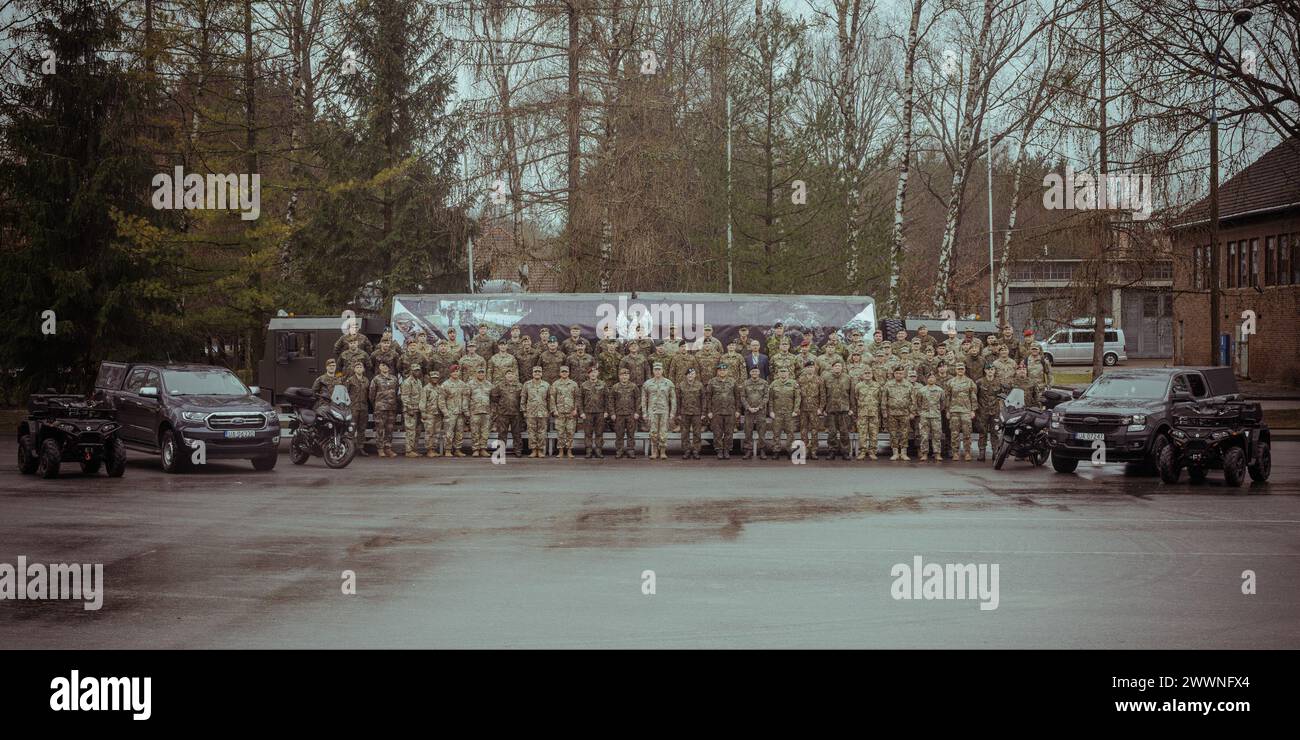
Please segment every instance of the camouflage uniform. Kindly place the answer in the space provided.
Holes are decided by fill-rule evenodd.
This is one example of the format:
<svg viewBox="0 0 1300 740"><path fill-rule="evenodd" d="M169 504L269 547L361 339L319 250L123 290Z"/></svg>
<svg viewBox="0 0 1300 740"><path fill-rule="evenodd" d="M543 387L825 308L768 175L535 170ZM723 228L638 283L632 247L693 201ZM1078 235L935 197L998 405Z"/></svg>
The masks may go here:
<svg viewBox="0 0 1300 740"><path fill-rule="evenodd" d="M565 339L559 344L559 349L567 355L572 355L577 351L577 347L580 345L584 348L584 352L589 356L591 355L591 345L590 341L583 337L579 336L576 340L571 337ZM573 374L572 367L571 368L571 375Z"/></svg>
<svg viewBox="0 0 1300 740"><path fill-rule="evenodd" d="M677 409L681 424L681 439L684 456L697 458L702 443L701 430L702 416L704 412L704 396L705 386L697 380L698 372L695 376L687 375L680 384L674 383L677 390ZM678 352L674 357L683 356L687 352Z"/></svg>
<svg viewBox="0 0 1300 740"><path fill-rule="evenodd" d="M670 420L676 413L676 392L672 381L662 376L657 378L652 377L642 385L641 412L643 417L649 419L651 448L651 458L667 459L667 437L670 427Z"/></svg>
<svg viewBox="0 0 1300 740"><path fill-rule="evenodd" d="M769 398L769 383L760 378L747 378L740 387L743 437L742 448L747 459L754 455L756 445L761 459L766 459L771 449L766 439L766 433ZM755 433L758 438L756 443L754 439Z"/></svg>
<svg viewBox="0 0 1300 740"><path fill-rule="evenodd" d="M832 365L836 362L844 363L844 359L839 352L839 348L838 344L828 344L822 355L818 356L815 362L818 370L818 374L824 377L830 375Z"/></svg>
<svg viewBox="0 0 1300 740"><path fill-rule="evenodd" d="M313 382L312 387L313 393L331 397L336 386L343 385L346 387L346 383L335 373L327 373L320 374Z"/></svg>
<svg viewBox="0 0 1300 740"><path fill-rule="evenodd" d="M979 460L983 461L985 457L985 449L992 451L995 447L992 440L996 430L996 423L999 419L1002 403L1000 396L1005 394L1008 389L1006 385L998 381L995 376L992 380L983 376L976 382L977 390L977 417L979 424L980 436L977 448L979 453Z"/></svg>
<svg viewBox="0 0 1300 740"><path fill-rule="evenodd" d="M601 340L597 361L601 379L609 386L618 382L618 370L623 356L614 340Z"/></svg>
<svg viewBox="0 0 1300 740"><path fill-rule="evenodd" d="M342 353L349 347L349 340L355 337L358 341L359 348L368 353L373 350L373 345L368 337L358 331L354 334L345 333L339 337L336 341L333 348L333 355L337 357L341 357Z"/></svg>
<svg viewBox="0 0 1300 740"><path fill-rule="evenodd" d="M402 353L399 361L401 366L400 370L403 374L407 374L415 364L419 364L423 370L431 370L433 366L432 360L433 350L423 339L424 335L417 334L416 338L408 345Z"/></svg>
<svg viewBox="0 0 1300 740"><path fill-rule="evenodd" d="M423 387L420 404L422 420L425 428L425 444L427 449L426 457L436 457L439 449L442 445L443 419L439 404L440 392L440 379L435 375L431 375Z"/></svg>
<svg viewBox="0 0 1300 740"><path fill-rule="evenodd" d="M488 378L492 384L496 384L504 381L508 372L513 371L518 378L520 371L518 360L513 355L508 352L497 352L488 362Z"/></svg>
<svg viewBox="0 0 1300 740"><path fill-rule="evenodd" d="M467 383L469 402L468 408L473 455L479 457L488 455L487 447L491 426L491 413L492 409L491 400L492 384L485 379L479 380L476 374L474 378Z"/></svg>
<svg viewBox="0 0 1300 740"><path fill-rule="evenodd" d="M976 382L964 375L954 377L947 382L947 397L950 434L950 447L953 458L962 455L969 461L971 445L972 417L977 406Z"/></svg>
<svg viewBox="0 0 1300 740"><path fill-rule="evenodd" d="M370 380L363 375L358 376L354 373L349 373L344 380L344 384L348 391L352 416L356 429L356 434L359 448L363 447L366 441L366 437L369 417L368 404ZM362 449L362 455L367 454Z"/></svg>
<svg viewBox="0 0 1300 740"><path fill-rule="evenodd" d="M640 388L650 374L650 367L643 354L638 353L632 353L621 359L619 367L622 369L628 369L629 373L629 381Z"/></svg>
<svg viewBox="0 0 1300 740"><path fill-rule="evenodd" d="M936 461L942 460L942 421L945 393L944 388L937 384L931 385L924 385L917 392L917 404L919 419L919 459L925 461L932 446Z"/></svg>
<svg viewBox="0 0 1300 740"><path fill-rule="evenodd" d="M577 382L562 376L550 385L548 393L548 403L555 420L558 447L557 456L572 457L572 449L576 426L576 418L579 411L580 392Z"/></svg>
<svg viewBox="0 0 1300 740"><path fill-rule="evenodd" d="M357 362L362 363L368 373L373 371L370 355L359 347L350 347L341 354L339 362L344 370L347 374L352 374L354 366Z"/></svg>
<svg viewBox="0 0 1300 740"><path fill-rule="evenodd" d="M638 413L641 391L641 386L629 382L620 382L610 387L610 401L615 422L614 426L615 448L619 457L624 456L635 457L634 438L636 423L634 415Z"/></svg>
<svg viewBox="0 0 1300 740"><path fill-rule="evenodd" d="M995 377L999 383L1010 385L1011 381L1015 374L1016 362L1009 357L1000 357L991 363L995 370Z"/></svg>
<svg viewBox="0 0 1300 740"><path fill-rule="evenodd" d="M738 352L729 351L721 356L720 362L724 363L728 366L728 371L736 382L738 386L742 385L748 378L748 372L745 365L744 357Z"/></svg>
<svg viewBox="0 0 1300 740"><path fill-rule="evenodd" d="M463 456L461 449L464 433L464 418L468 410L469 388L464 381L454 378L450 378L439 387L439 410L442 415L446 437L443 456Z"/></svg>
<svg viewBox="0 0 1300 740"><path fill-rule="evenodd" d="M534 378L523 384L521 395L521 404L527 424L528 441L532 457L546 457L546 445L547 423L550 411L549 402L550 383L540 378Z"/></svg>
<svg viewBox="0 0 1300 740"><path fill-rule="evenodd" d="M686 379L688 370L695 369L698 377L701 370L698 365L695 355L688 351L679 351L672 354L667 367L666 375L679 387Z"/></svg>
<svg viewBox="0 0 1300 740"><path fill-rule="evenodd" d="M892 459L908 459L906 452L911 418L915 411L915 401L913 384L906 379L900 380L892 378L882 386L882 404L887 414L889 439L893 453Z"/></svg>
<svg viewBox="0 0 1300 740"><path fill-rule="evenodd" d="M476 335L467 345L465 355L474 354L482 358L485 368L487 363L494 354L495 341L486 335Z"/></svg>
<svg viewBox="0 0 1300 740"><path fill-rule="evenodd" d="M567 364L570 369L570 378L580 378L585 380L589 369L595 365L595 358L584 349L580 352L576 351L568 355L566 359Z"/></svg>
<svg viewBox="0 0 1300 740"><path fill-rule="evenodd" d="M385 375L377 375L370 382L369 396L375 413L377 443L381 456L395 457L392 448L393 427L398 405L398 381L396 375L391 374Z"/></svg>
<svg viewBox="0 0 1300 740"><path fill-rule="evenodd" d="M769 369L773 377L779 378L779 373L781 369L789 369L789 379L796 380L799 374L799 365L796 356L789 352L782 352L778 351L775 355L769 355Z"/></svg>
<svg viewBox="0 0 1300 740"><path fill-rule="evenodd" d="M401 401L406 457L417 457L416 448L418 444L418 431L421 418L421 403L423 395L423 382L421 377L414 371L420 367L419 363L415 363L412 367L412 372L401 382L399 395Z"/></svg>
<svg viewBox="0 0 1300 740"><path fill-rule="evenodd" d="M1044 389L1050 387L1053 381L1052 363L1040 352L1027 351L1026 356L1027 377Z"/></svg>
<svg viewBox="0 0 1300 740"><path fill-rule="evenodd" d="M587 457L603 457L605 420L611 411L610 395L607 385L599 377L595 380L586 380L580 385L583 420L584 443Z"/></svg>
<svg viewBox="0 0 1300 740"><path fill-rule="evenodd" d="M382 340L374 351L370 358L375 372L378 372L380 363L387 364L392 374L396 375L400 369L399 364L401 360L401 351L399 347L390 340Z"/></svg>
<svg viewBox="0 0 1300 740"><path fill-rule="evenodd" d="M874 374L865 374L854 386L853 406L856 418L859 449L856 457L860 460L865 458L876 459L881 418L882 384L875 380Z"/></svg>
<svg viewBox="0 0 1300 740"><path fill-rule="evenodd" d="M729 369L720 377L714 377L707 386L705 396L705 413L710 415L713 435L713 443L719 459L729 458L735 414L740 401L738 389Z"/></svg>
<svg viewBox="0 0 1300 740"><path fill-rule="evenodd" d="M771 383L768 390L771 419L771 446L779 454L790 454L795 438L795 419L800 408L801 394L799 385L793 378L787 377L784 381L779 378Z"/></svg>
<svg viewBox="0 0 1300 740"><path fill-rule="evenodd" d="M477 370L481 368L486 370L487 364L485 360L478 354L470 352L464 355L459 362L461 373L463 378L473 379L477 377Z"/></svg>
<svg viewBox="0 0 1300 740"><path fill-rule="evenodd" d="M802 405L799 418L800 432L809 458L816 459L819 445L820 417L824 407L825 387L816 372L815 366L808 366L802 369L798 382Z"/></svg>
<svg viewBox="0 0 1300 740"><path fill-rule="evenodd" d="M498 383L494 383L491 393L491 399L494 423L497 435L498 445L505 445L508 439L513 438L513 451L517 458L523 455L523 419L520 407L520 400L522 385L518 380L508 378Z"/></svg>
<svg viewBox="0 0 1300 740"><path fill-rule="evenodd" d="M1042 405L1041 399L1042 387L1026 376L1014 376L1010 383L1010 388L1017 388L1021 389L1024 395L1024 404L1026 408L1041 409Z"/></svg>
<svg viewBox="0 0 1300 740"><path fill-rule="evenodd" d="M825 396L823 407L826 415L828 434L828 447L832 457L838 453L846 459L850 456L850 415L852 403L853 387L852 381L842 371L837 375L830 369L822 380Z"/></svg>

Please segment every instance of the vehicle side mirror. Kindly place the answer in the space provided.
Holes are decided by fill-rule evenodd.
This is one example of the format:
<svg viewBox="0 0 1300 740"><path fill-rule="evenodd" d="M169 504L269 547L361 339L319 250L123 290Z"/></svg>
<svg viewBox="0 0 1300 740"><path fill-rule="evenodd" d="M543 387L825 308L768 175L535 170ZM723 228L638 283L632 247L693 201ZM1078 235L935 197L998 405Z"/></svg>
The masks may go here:
<svg viewBox="0 0 1300 740"><path fill-rule="evenodd" d="M1194 398L1191 393L1187 391L1175 391L1172 395L1172 400L1176 402L1190 401Z"/></svg>
<svg viewBox="0 0 1300 740"><path fill-rule="evenodd" d="M142 397L157 398L159 395L159 388L152 386L147 386L139 388L138 395Z"/></svg>
<svg viewBox="0 0 1300 740"><path fill-rule="evenodd" d="M261 390L260 386L254 385L249 387L250 395L255 396L259 395Z"/></svg>
<svg viewBox="0 0 1300 740"><path fill-rule="evenodd" d="M1078 399L1083 395L1083 391L1077 388L1073 388L1070 392L1073 399Z"/></svg>

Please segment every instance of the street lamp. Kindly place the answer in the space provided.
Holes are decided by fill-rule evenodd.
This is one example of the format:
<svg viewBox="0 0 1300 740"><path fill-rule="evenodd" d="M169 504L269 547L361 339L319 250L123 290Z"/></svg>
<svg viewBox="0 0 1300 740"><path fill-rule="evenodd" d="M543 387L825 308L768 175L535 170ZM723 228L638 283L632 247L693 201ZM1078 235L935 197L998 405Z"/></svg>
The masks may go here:
<svg viewBox="0 0 1300 740"><path fill-rule="evenodd" d="M1216 37L1216 44L1212 83L1212 108L1210 120L1210 215L1210 273L1209 277L1210 291L1210 366L1219 366L1219 347L1221 328L1220 320L1221 310L1220 280L1219 211L1219 179L1217 89L1219 61L1224 41ZM1234 12L1232 16L1234 25L1240 28L1254 16L1250 10L1243 8Z"/></svg>

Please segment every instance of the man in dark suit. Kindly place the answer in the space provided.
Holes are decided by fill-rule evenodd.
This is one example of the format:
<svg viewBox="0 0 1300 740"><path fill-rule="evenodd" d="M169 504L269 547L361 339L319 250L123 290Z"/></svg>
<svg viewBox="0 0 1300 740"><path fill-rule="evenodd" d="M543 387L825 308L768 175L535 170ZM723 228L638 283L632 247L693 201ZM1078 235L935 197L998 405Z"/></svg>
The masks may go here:
<svg viewBox="0 0 1300 740"><path fill-rule="evenodd" d="M760 352L760 342L756 339L752 339L749 343L748 351L743 355L747 374L749 370L757 368L760 372L760 378L767 380L769 375L768 360L768 356Z"/></svg>

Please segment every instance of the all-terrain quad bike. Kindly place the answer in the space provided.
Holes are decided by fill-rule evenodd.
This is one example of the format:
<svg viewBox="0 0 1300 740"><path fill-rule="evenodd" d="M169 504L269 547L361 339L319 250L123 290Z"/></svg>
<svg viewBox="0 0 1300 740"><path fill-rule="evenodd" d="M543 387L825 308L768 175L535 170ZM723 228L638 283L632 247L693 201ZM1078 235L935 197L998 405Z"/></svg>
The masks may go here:
<svg viewBox="0 0 1300 740"><path fill-rule="evenodd" d="M1172 416L1173 426L1168 435L1170 443L1164 446L1157 461L1157 469L1164 483L1171 484L1177 483L1184 467L1193 483L1204 482L1209 469L1223 469L1225 483L1232 487L1240 487L1248 473L1252 480L1259 482L1267 480L1271 472L1270 430L1262 420L1263 414L1259 404L1237 400L1214 400L1188 403L1176 409Z"/></svg>
<svg viewBox="0 0 1300 740"><path fill-rule="evenodd" d="M77 462L85 474L96 474L102 465L109 477L121 477L125 472L126 450L118 434L120 427L114 410L106 404L89 400L77 395L47 393L30 395L28 406L29 416L18 424L18 469L25 474L35 473L44 478L56 478L62 462Z"/></svg>

